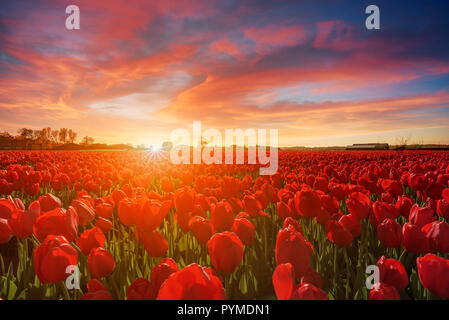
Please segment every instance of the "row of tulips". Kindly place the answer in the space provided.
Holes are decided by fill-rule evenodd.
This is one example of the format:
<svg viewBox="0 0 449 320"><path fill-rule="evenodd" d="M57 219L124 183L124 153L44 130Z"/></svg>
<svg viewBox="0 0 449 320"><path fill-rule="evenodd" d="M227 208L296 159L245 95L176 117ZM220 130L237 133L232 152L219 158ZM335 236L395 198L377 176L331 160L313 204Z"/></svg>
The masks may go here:
<svg viewBox="0 0 449 320"><path fill-rule="evenodd" d="M449 187L449 152L279 152L279 171L273 176L258 176L258 165L173 165L166 158L143 152L0 152L0 161L0 231L0 297L6 299L206 299L272 298L300 300L315 299L434 299L449 298ZM66 282L74 265L79 269L80 289L67 288ZM379 278L369 289L366 282L368 266L378 266Z"/></svg>

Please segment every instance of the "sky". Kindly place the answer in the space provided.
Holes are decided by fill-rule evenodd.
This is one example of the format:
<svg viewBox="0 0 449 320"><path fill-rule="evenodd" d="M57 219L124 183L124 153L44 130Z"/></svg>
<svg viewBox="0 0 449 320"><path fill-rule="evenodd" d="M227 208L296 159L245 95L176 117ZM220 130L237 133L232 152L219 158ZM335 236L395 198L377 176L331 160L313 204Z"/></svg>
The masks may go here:
<svg viewBox="0 0 449 320"><path fill-rule="evenodd" d="M16 134L18 128L68 127L77 131L79 139L87 135L102 143L124 143L158 145L167 140L174 129L183 128L192 131L192 121L201 121L203 129L214 128L222 131L235 128L278 129L280 146L331 146L357 143L384 142L394 144L406 139L411 143L449 143L449 25L447 1L376 1L295 1L231 0L219 1L69 0L16 0L0 3L0 130ZM380 30L367 30L365 7L375 3L380 9ZM80 30L67 30L65 8L73 3L80 8Z"/></svg>

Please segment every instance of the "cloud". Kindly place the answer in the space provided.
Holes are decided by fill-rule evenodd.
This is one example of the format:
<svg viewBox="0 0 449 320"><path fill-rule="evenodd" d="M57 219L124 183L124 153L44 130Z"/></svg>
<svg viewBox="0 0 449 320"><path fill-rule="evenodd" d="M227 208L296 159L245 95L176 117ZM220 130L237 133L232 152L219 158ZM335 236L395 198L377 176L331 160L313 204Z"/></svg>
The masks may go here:
<svg viewBox="0 0 449 320"><path fill-rule="evenodd" d="M301 137L330 137L329 144L338 144L339 138L384 132L387 137L392 128L407 130L441 127L447 125L448 86L438 77L449 73L448 50L441 46L449 40L439 27L447 25L445 21L426 21L416 30L404 29L399 22L389 21L389 28L376 33L368 33L343 15L309 15L319 9L316 4L294 3L273 4L248 1L121 1L117 0L77 1L81 11L81 30L67 31L64 25L64 5L59 1L33 1L32 6L20 0L4 5L0 18L0 126L12 131L19 126L41 127L48 126L78 126L83 135L90 135L106 142L148 141L164 137L174 128L187 125L193 120L201 120L207 125L219 127L278 127L284 143L292 144ZM392 96L390 88L398 86L405 88L412 82L414 86ZM348 8L350 2L341 4L341 14Z"/></svg>

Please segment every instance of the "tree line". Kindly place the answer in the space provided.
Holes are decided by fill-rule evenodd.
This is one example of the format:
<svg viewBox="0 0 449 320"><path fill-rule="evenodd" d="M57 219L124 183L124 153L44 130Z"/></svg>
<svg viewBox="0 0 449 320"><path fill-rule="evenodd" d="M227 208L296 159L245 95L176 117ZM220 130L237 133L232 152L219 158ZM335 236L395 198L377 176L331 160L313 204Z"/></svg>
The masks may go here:
<svg viewBox="0 0 449 320"><path fill-rule="evenodd" d="M41 143L68 144L75 144L77 139L78 134L73 130L68 128L52 129L51 127L47 127L40 130L35 130L28 128L21 128L17 130L17 135L15 136L11 135L10 133L5 131L0 133L0 138L12 140L17 139L30 140ZM80 143L86 145L94 143L94 138L86 136L81 139Z"/></svg>

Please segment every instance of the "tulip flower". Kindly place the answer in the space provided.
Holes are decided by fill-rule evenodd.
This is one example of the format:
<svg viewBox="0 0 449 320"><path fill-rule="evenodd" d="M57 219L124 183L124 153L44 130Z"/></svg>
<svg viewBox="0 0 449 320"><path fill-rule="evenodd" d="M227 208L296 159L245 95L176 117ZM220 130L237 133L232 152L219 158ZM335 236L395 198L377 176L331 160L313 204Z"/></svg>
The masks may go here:
<svg viewBox="0 0 449 320"><path fill-rule="evenodd" d="M380 242L387 248L401 248L402 240L402 229L401 225L397 222L391 219L386 218L382 223L378 225L377 230L377 235Z"/></svg>
<svg viewBox="0 0 449 320"><path fill-rule="evenodd" d="M44 213L37 218L34 224L33 229L34 235L42 242L49 235L61 235L65 237L68 241L73 241L77 237L78 231L78 217L76 212L73 207L69 206L70 207L66 210L62 208L58 208Z"/></svg>
<svg viewBox="0 0 449 320"><path fill-rule="evenodd" d="M184 187L179 189L174 193L174 197L173 200L175 208L178 213L181 213L192 212L194 208L195 194L194 190L192 188L188 187Z"/></svg>
<svg viewBox="0 0 449 320"><path fill-rule="evenodd" d="M76 244L86 256L90 253L91 249L95 248L104 247L106 239L104 234L102 230L98 227L94 227L85 231L81 234L77 240Z"/></svg>
<svg viewBox="0 0 449 320"><path fill-rule="evenodd" d="M154 231L138 230L138 236L139 240L143 243L146 250L148 254L152 257L161 257L165 255L168 249L168 244L166 240L162 234L155 230Z"/></svg>
<svg viewBox="0 0 449 320"><path fill-rule="evenodd" d="M396 288L392 285L380 282L375 284L369 294L369 300L400 300L400 296Z"/></svg>
<svg viewBox="0 0 449 320"><path fill-rule="evenodd" d="M59 236L49 235L42 244L39 245L34 251L34 266L35 272L40 282L44 284L47 283L56 283L65 280L69 274L66 272L68 266L77 265L78 253L63 236Z"/></svg>
<svg viewBox="0 0 449 320"><path fill-rule="evenodd" d="M115 267L115 262L111 253L103 248L95 248L90 251L88 258L88 265L90 273L92 278L95 278L99 279L107 276L111 274Z"/></svg>
<svg viewBox="0 0 449 320"><path fill-rule="evenodd" d="M338 246L341 247L345 247L351 244L353 237L351 233L342 223L332 220L331 220L327 223L326 228L327 235L329 240L334 243Z"/></svg>
<svg viewBox="0 0 449 320"><path fill-rule="evenodd" d="M234 222L232 230L241 240L245 246L249 246L253 243L255 235L255 229L256 229L254 225L249 219L243 218L238 218L240 219L235 219Z"/></svg>
<svg viewBox="0 0 449 320"><path fill-rule="evenodd" d="M207 243L208 251L212 264L215 268L217 270L223 271L224 273L229 274L233 272L241 262L243 258L243 244L237 235L231 232L226 231L222 233L217 233L213 235Z"/></svg>
<svg viewBox="0 0 449 320"><path fill-rule="evenodd" d="M1 218L0 219L0 244L8 243L12 236L12 233L10 228L8 224L8 220Z"/></svg>
<svg viewBox="0 0 449 320"><path fill-rule="evenodd" d="M228 201L222 201L212 206L211 213L211 217L215 230L219 232L231 230L234 222L234 215L232 207Z"/></svg>
<svg viewBox="0 0 449 320"><path fill-rule="evenodd" d="M86 204L86 202L81 200L82 199L72 200L71 206L75 209L76 213L77 211L79 226L84 226L89 222L93 220L95 216L95 212L93 208Z"/></svg>
<svg viewBox="0 0 449 320"><path fill-rule="evenodd" d="M329 298L326 292L321 289L316 287L313 284L305 283L297 287L297 288L293 293L290 299L293 300L329 300Z"/></svg>
<svg viewBox="0 0 449 320"><path fill-rule="evenodd" d="M449 224L445 222L439 222L435 221L423 227L422 230L426 235L426 237L429 241L430 248L436 251L443 253L449 253Z"/></svg>
<svg viewBox="0 0 449 320"><path fill-rule="evenodd" d="M423 233L418 226L410 224L409 221L403 225L402 231L403 235L403 245L406 250L413 253L427 253L430 248L430 244L428 239L424 233Z"/></svg>
<svg viewBox="0 0 449 320"><path fill-rule="evenodd" d="M436 220L436 217L432 208L430 207L420 207L416 204L414 204L411 209L410 212L409 219L410 223L418 226L418 228L422 228L423 226Z"/></svg>
<svg viewBox="0 0 449 320"><path fill-rule="evenodd" d="M316 191L310 189L304 186L301 191L298 191L295 195L295 206L297 211L300 215L304 217L311 218L315 217L320 210L322 206L321 201Z"/></svg>
<svg viewBox="0 0 449 320"><path fill-rule="evenodd" d="M138 227L143 230L152 231L159 227L165 218L167 214L170 209L172 204L171 200L167 200L162 202L158 202L154 200L148 200L143 203L141 208L139 209L136 223Z"/></svg>
<svg viewBox="0 0 449 320"><path fill-rule="evenodd" d="M277 265L287 263L291 263L294 268L296 278L300 278L305 274L309 267L312 251L310 243L306 240L300 232L296 231L292 225L287 226L289 227L280 230L277 236L275 255Z"/></svg>
<svg viewBox="0 0 449 320"><path fill-rule="evenodd" d="M372 209L372 202L368 196L363 193L359 192L353 192L348 198L346 201L347 209L348 207L349 212L360 219L367 218Z"/></svg>
<svg viewBox="0 0 449 320"><path fill-rule="evenodd" d="M290 263L285 263L283 264L279 264L276 268L272 276L272 280L276 295L278 300L289 300L291 297L296 287L296 276L293 265Z"/></svg>
<svg viewBox="0 0 449 320"><path fill-rule="evenodd" d="M449 298L449 279L447 275L449 274L449 260L437 256L433 254L429 253L422 257L417 258L417 267L419 278L424 288L430 291L436 295L442 298Z"/></svg>
<svg viewBox="0 0 449 320"><path fill-rule="evenodd" d="M301 282L300 280L301 285L304 284L308 283L313 285L318 288L322 288L323 285L321 276L320 276L318 272L316 272L313 268L309 268L305 275L301 277Z"/></svg>
<svg viewBox="0 0 449 320"><path fill-rule="evenodd" d="M155 298L154 289L151 283L146 279L142 278L138 278L132 283L130 285L127 290L127 300L154 300Z"/></svg>
<svg viewBox="0 0 449 320"><path fill-rule="evenodd" d="M52 194L50 193L49 193L44 196L40 196L38 200L40 204L41 209L43 213L62 207L62 203L60 199Z"/></svg>
<svg viewBox="0 0 449 320"><path fill-rule="evenodd" d="M207 242L211 237L214 233L214 227L211 221L202 217L198 216L194 216L196 217L191 218L189 222L189 229L192 231L199 243L203 244Z"/></svg>
<svg viewBox="0 0 449 320"><path fill-rule="evenodd" d="M203 267L197 264L192 264L170 275L162 285L157 296L157 300L223 300L226 298L225 291L220 279L208 268Z"/></svg>
<svg viewBox="0 0 449 320"><path fill-rule="evenodd" d="M99 217L96 222L95 226L101 229L105 235L106 234L109 233L112 227L112 223L111 221L101 217Z"/></svg>
<svg viewBox="0 0 449 320"><path fill-rule="evenodd" d="M88 292L81 297L80 300L112 300L112 296L106 288L101 282L96 279L92 279L88 282L87 286Z"/></svg>
<svg viewBox="0 0 449 320"><path fill-rule="evenodd" d="M171 274L176 272L179 271L179 270L176 263L173 259L169 258L163 258L158 265L155 266L151 271L151 281L154 291L155 295L157 296L161 286L164 282Z"/></svg>
<svg viewBox="0 0 449 320"><path fill-rule="evenodd" d="M442 217L446 219L449 219L449 200L443 199L437 201L437 212L438 216ZM447 190L449 190L448 188Z"/></svg>
<svg viewBox="0 0 449 320"><path fill-rule="evenodd" d="M384 255L377 261L377 266L379 267L380 277L380 282L390 285L394 286L398 291L406 288L409 282L407 273L402 263L394 259L387 259Z"/></svg>
<svg viewBox="0 0 449 320"><path fill-rule="evenodd" d="M259 200L256 199L256 197L248 195L244 195L246 196L243 199L243 204L245 211L252 217L263 216L267 215L262 211L263 207Z"/></svg>

